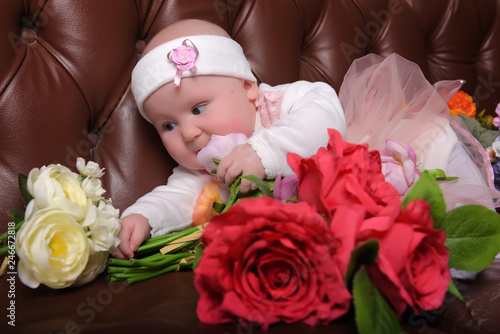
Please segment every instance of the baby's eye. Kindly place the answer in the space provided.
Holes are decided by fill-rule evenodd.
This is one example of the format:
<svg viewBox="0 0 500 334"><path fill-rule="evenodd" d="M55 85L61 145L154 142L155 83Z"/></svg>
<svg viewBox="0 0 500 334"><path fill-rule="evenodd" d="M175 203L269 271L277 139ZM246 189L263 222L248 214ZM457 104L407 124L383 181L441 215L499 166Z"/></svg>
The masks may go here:
<svg viewBox="0 0 500 334"><path fill-rule="evenodd" d="M171 131L175 128L176 124L171 122L170 122L163 124L163 128L168 131Z"/></svg>
<svg viewBox="0 0 500 334"><path fill-rule="evenodd" d="M206 105L200 105L195 107L194 107L192 111L192 112L194 115L198 115L202 113L206 107Z"/></svg>

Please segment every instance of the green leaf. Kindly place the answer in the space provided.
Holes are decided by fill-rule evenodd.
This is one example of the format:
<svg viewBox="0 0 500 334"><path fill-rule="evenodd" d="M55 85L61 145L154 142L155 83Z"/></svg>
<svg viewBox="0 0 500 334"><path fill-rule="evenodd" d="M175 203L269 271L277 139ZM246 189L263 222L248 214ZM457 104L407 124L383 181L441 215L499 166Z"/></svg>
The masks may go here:
<svg viewBox="0 0 500 334"><path fill-rule="evenodd" d="M264 196L273 197L273 195L269 186L267 182L253 175L244 175L246 176L241 176L241 178L248 180L254 183L260 191Z"/></svg>
<svg viewBox="0 0 500 334"><path fill-rule="evenodd" d="M226 211L238 201L243 198L253 198L263 196L273 197L271 188L274 186L274 180L263 180L252 175L244 175L246 176L241 176L235 179L231 185L229 186L230 190L228 201L224 209L219 213L223 213ZM242 178L250 181L256 184L258 189L244 194L240 193L239 190Z"/></svg>
<svg viewBox="0 0 500 334"><path fill-rule="evenodd" d="M195 248L195 256L193 264L193 270L195 270L198 265L199 261L201 260L203 251L205 247L203 244L199 243Z"/></svg>
<svg viewBox="0 0 500 334"><path fill-rule="evenodd" d="M24 174L19 174L18 177L18 182L21 194L23 198L25 206L29 205L28 204L33 198L29 192L27 188L27 176L23 175Z"/></svg>
<svg viewBox="0 0 500 334"><path fill-rule="evenodd" d="M378 256L379 244L378 240L372 239L357 247L352 251L349 263L346 271L345 282L347 283L350 281L355 270L358 265L368 265L373 264Z"/></svg>
<svg viewBox="0 0 500 334"><path fill-rule="evenodd" d="M398 318L393 309L380 292L371 282L368 275L365 267L361 267L355 274L353 284L353 299L355 311L355 318L357 329L360 334L376 334L401 333L402 331Z"/></svg>
<svg viewBox="0 0 500 334"><path fill-rule="evenodd" d="M225 206L224 204L216 202L213 203L213 208L217 213L221 213L224 210Z"/></svg>
<svg viewBox="0 0 500 334"><path fill-rule="evenodd" d="M25 215L24 211L18 210L11 210L7 212L7 213L10 219L10 221L14 222L16 224L24 220L24 215Z"/></svg>
<svg viewBox="0 0 500 334"><path fill-rule="evenodd" d="M454 295L460 300L461 300L463 303L464 299L460 292L456 286L453 280L454 279L450 279L449 287L448 288L448 292L449 292Z"/></svg>
<svg viewBox="0 0 500 334"><path fill-rule="evenodd" d="M426 171L423 171L420 176L419 180L412 186L405 196L402 204L404 208L411 202L417 199L422 199L429 203L431 207L431 215L433 219L435 228L440 228L446 213L446 205L440 188L435 179L436 178Z"/></svg>
<svg viewBox="0 0 500 334"><path fill-rule="evenodd" d="M432 176L434 176L435 180L438 181L450 181L458 179L458 177L450 177L446 176L445 172L441 169L433 169L431 170L425 170Z"/></svg>
<svg viewBox="0 0 500 334"><path fill-rule="evenodd" d="M479 142L484 149L492 145L498 135L498 130L493 130L487 129L481 126L481 125L477 120L463 115L458 115L464 122L468 129L471 133Z"/></svg>
<svg viewBox="0 0 500 334"><path fill-rule="evenodd" d="M239 187L241 183L241 177L237 177L231 184L230 187L230 193L228 199L228 201L225 207L222 211L221 213L223 213L229 209L232 205L234 205L237 200L240 193L239 192Z"/></svg>
<svg viewBox="0 0 500 334"><path fill-rule="evenodd" d="M446 232L446 239L445 244L449 250L449 266L456 269L470 271L479 271L491 264L495 257L500 251L500 215L497 213L485 207L478 205L466 205L454 209L447 213L441 227Z"/></svg>

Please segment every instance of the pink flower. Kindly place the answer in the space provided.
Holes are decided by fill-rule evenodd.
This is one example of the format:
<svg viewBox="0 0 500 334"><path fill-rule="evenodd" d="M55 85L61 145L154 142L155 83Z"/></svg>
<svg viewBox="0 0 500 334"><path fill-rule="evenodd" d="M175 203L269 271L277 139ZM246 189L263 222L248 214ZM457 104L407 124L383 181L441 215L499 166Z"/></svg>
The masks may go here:
<svg viewBox="0 0 500 334"><path fill-rule="evenodd" d="M393 185L398 191L399 195L403 196L419 177L420 175L418 170L416 167L416 155L413 149L409 146L403 143L388 139L380 150L382 165L382 171L385 177L385 180Z"/></svg>
<svg viewBox="0 0 500 334"><path fill-rule="evenodd" d="M499 103L496 108L495 111L498 116L494 118L492 122L495 127L500 127L500 103Z"/></svg>
<svg viewBox="0 0 500 334"><path fill-rule="evenodd" d="M197 158L197 162L201 165L205 167L208 172L216 171L217 165L213 161L214 158L220 160L225 156L231 152L233 148L239 145L246 143L248 139L245 134L239 133L234 133L224 136L216 135L212 135L210 142L202 149L198 153Z"/></svg>
<svg viewBox="0 0 500 334"><path fill-rule="evenodd" d="M298 179L296 175L292 174L282 178L280 174L275 181L273 190L274 198L284 203L288 200L296 196L297 194Z"/></svg>
<svg viewBox="0 0 500 334"><path fill-rule="evenodd" d="M195 62L199 52L195 45L187 39L183 41L182 45L176 48L169 52L167 56L169 60L176 64L177 70L174 80L174 85L179 86L183 70L184 71L191 70L196 72L196 67ZM193 48L189 48L187 45L188 40L191 44Z"/></svg>

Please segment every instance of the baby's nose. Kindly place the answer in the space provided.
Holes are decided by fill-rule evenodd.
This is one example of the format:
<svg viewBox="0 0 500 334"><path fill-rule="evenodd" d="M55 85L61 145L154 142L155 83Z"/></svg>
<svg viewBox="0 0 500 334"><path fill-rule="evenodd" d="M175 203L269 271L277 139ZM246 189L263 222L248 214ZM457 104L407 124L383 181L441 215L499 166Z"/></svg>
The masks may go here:
<svg viewBox="0 0 500 334"><path fill-rule="evenodd" d="M183 126L182 133L182 135L185 141L191 141L195 139L200 136L202 132L200 128L196 126L192 125L187 125L189 126Z"/></svg>

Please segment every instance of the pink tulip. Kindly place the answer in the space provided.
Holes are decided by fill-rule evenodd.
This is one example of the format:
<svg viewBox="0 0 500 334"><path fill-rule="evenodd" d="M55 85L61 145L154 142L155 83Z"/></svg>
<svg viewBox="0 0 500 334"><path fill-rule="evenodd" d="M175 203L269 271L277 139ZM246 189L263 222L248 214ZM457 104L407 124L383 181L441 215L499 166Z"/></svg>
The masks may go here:
<svg viewBox="0 0 500 334"><path fill-rule="evenodd" d="M202 149L198 153L197 158L197 162L201 165L205 167L207 171L211 172L217 170L217 166L212 159L222 160L221 159L232 151L234 147L246 143L248 139L245 134L239 133L234 133L224 136L216 135L212 135L209 143Z"/></svg>
<svg viewBox="0 0 500 334"><path fill-rule="evenodd" d="M274 184L273 195L274 193L274 198L284 203L288 200L296 196L297 195L298 177L294 174L282 178L280 174L276 179Z"/></svg>
<svg viewBox="0 0 500 334"><path fill-rule="evenodd" d="M382 172L385 176L385 180L393 185L401 196L403 196L419 177L420 173L416 167L416 155L413 149L409 146L403 143L388 139L380 150L382 165Z"/></svg>

